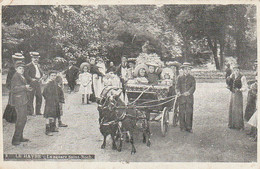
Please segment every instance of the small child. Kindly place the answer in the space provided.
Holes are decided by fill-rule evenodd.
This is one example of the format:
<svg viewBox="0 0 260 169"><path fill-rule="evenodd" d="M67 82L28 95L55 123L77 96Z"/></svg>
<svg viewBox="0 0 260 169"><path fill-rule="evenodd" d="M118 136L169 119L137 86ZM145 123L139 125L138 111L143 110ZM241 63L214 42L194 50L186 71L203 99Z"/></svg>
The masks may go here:
<svg viewBox="0 0 260 169"><path fill-rule="evenodd" d="M89 73L90 69L90 64L85 62L83 63L82 63L80 67L82 72L82 73L79 74L79 79L80 85L79 92L83 93L82 94L82 104L85 104L85 97L86 99L87 104L90 104L90 96L92 93L92 75Z"/></svg>
<svg viewBox="0 0 260 169"><path fill-rule="evenodd" d="M58 126L61 127L68 127L68 125L62 123L61 118L61 117L63 114L63 105L65 102L63 89L64 87L63 82L63 78L62 80L61 76L57 76L56 78L56 82L58 86L58 90L59 102L59 110L60 110L57 115L58 117ZM54 121L56 125L56 117L54 120Z"/></svg>
<svg viewBox="0 0 260 169"><path fill-rule="evenodd" d="M56 79L57 73L56 71L50 71L49 74L49 79L50 79L43 91L43 94L42 94L45 100L45 105L44 116L46 119L46 129L45 134L49 136L52 136L51 132L56 132L58 131L56 125L54 121L55 118L57 118L57 114L59 113L59 101L58 86L55 79Z"/></svg>
<svg viewBox="0 0 260 169"><path fill-rule="evenodd" d="M173 84L173 74L174 74L172 70L173 69L168 68L164 68L162 71L161 76L162 81L161 82L162 85L172 86Z"/></svg>
<svg viewBox="0 0 260 169"><path fill-rule="evenodd" d="M157 85L159 80L159 68L157 64L155 63L146 63L148 66L149 73L148 71L147 75L148 83L150 84Z"/></svg>

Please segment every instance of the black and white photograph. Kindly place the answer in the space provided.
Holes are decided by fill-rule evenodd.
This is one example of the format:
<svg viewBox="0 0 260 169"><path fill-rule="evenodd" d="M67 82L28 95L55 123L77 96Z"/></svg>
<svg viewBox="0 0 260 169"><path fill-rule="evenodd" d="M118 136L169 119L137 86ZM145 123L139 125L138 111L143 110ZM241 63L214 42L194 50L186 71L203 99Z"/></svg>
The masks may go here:
<svg viewBox="0 0 260 169"><path fill-rule="evenodd" d="M248 163L256 167L257 161L257 84L257 4L182 4L140 4L125 5L121 4L73 5L3 5L1 26L2 34L2 113L3 161L28 161L37 162L41 161L64 162L121 162L125 163L140 162L203 162Z"/></svg>

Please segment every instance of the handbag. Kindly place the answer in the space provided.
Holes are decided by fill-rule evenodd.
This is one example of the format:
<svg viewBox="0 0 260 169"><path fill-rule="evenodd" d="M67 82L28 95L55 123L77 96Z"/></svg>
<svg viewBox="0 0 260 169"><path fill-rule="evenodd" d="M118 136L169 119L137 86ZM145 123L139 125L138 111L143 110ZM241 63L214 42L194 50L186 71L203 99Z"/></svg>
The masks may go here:
<svg viewBox="0 0 260 169"><path fill-rule="evenodd" d="M10 105L11 104L8 104L5 109L3 117L7 122L11 123L15 123L17 118L17 116L16 112L15 107Z"/></svg>

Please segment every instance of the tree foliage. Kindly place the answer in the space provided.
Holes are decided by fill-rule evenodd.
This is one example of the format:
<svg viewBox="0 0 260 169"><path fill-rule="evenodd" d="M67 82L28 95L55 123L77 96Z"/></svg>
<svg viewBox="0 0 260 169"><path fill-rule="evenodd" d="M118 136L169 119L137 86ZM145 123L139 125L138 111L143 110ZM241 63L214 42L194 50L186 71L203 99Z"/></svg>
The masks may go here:
<svg viewBox="0 0 260 169"><path fill-rule="evenodd" d="M121 56L136 57L142 52L142 47L145 42L149 41L151 53L156 53L164 60L174 58L181 61L189 60L196 64L203 64L211 58L213 58L217 68L222 69L224 62L224 56L228 54L235 55L238 59L238 63L242 64L248 61L248 58L256 57L256 11L255 6L249 5L196 5L192 6L178 5L166 5L161 7L153 5L115 5L111 6L103 5L97 6L4 6L2 10L3 14L2 24L3 60L10 60L12 53L23 51L27 61L31 58L28 57L30 51L38 51L41 55L41 61L47 70L58 56L67 59L76 58L79 64L87 58L92 56L96 57L99 56L119 64Z"/></svg>

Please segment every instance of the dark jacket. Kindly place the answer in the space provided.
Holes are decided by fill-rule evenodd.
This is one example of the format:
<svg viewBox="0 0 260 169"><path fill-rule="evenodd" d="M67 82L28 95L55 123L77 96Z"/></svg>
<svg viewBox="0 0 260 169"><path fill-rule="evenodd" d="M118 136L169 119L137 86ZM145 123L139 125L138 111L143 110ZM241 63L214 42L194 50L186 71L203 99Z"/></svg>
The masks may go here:
<svg viewBox="0 0 260 169"><path fill-rule="evenodd" d="M43 91L43 96L45 100L45 104L44 117L46 118L50 117L54 117L55 118L59 112L59 104L60 98L59 100L58 86L56 82L54 81L50 81L46 86Z"/></svg>
<svg viewBox="0 0 260 169"><path fill-rule="evenodd" d="M79 70L76 66L72 66L69 70L69 67L65 72L65 76L66 74L65 78L66 77L67 81L76 81L78 78Z"/></svg>
<svg viewBox="0 0 260 169"><path fill-rule="evenodd" d="M147 75L148 83L150 84L157 85L159 81L159 75L156 73L148 73Z"/></svg>
<svg viewBox="0 0 260 169"><path fill-rule="evenodd" d="M177 93L184 94L182 93L188 92L191 94L187 96L184 96L182 95L178 98L179 104L189 103L193 104L194 99L193 96L194 91L195 93L196 86L196 82L195 78L191 75L190 74L188 75L184 75L178 76L175 88Z"/></svg>
<svg viewBox="0 0 260 169"><path fill-rule="evenodd" d="M11 91L10 98L11 96L10 103L13 106L19 106L27 104L28 100L28 90L26 88L27 82L26 84L26 79L20 75L20 74L16 72L13 76L13 77L11 81Z"/></svg>
<svg viewBox="0 0 260 169"><path fill-rule="evenodd" d="M98 66L94 65L90 65L90 73L93 74L97 74L99 76L104 76L102 72L100 72Z"/></svg>
<svg viewBox="0 0 260 169"><path fill-rule="evenodd" d="M31 84L32 80L32 78L35 78L36 74L36 69L32 62L30 63L27 65L26 64L24 75L28 83ZM40 72L40 77L44 76L43 75L43 72L38 65L38 68Z"/></svg>
<svg viewBox="0 0 260 169"><path fill-rule="evenodd" d="M7 75L6 84L6 86L10 91L11 87L11 81L13 76L16 72L15 68L13 66L11 67L10 68Z"/></svg>
<svg viewBox="0 0 260 169"><path fill-rule="evenodd" d="M122 75L121 71L122 65L121 63L120 65L116 67L116 74L120 77ZM125 67L127 68L127 64Z"/></svg>

